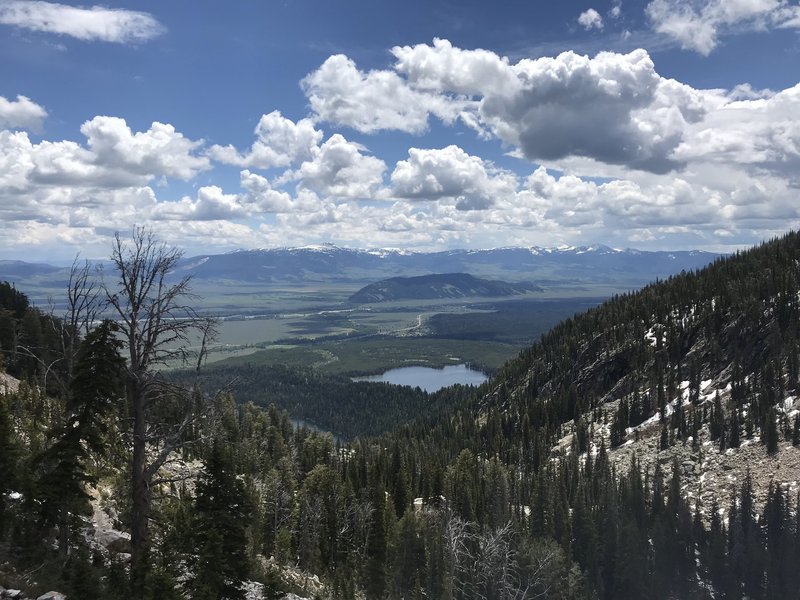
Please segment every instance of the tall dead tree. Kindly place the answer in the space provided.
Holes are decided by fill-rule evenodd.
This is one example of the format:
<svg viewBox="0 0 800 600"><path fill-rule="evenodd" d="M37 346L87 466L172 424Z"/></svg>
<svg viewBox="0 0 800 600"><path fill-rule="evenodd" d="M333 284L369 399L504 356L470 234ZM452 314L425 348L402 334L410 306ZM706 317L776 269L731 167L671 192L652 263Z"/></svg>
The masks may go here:
<svg viewBox="0 0 800 600"><path fill-rule="evenodd" d="M66 304L58 309L51 300L50 310L43 320L49 323L49 343L38 346L25 343L18 344L17 352L37 362L41 373L43 390L64 400L68 395L73 376L73 370L80 342L89 332L97 320L102 304L99 291L92 274L93 269L88 260L81 264L76 256L70 268L66 293Z"/></svg>
<svg viewBox="0 0 800 600"><path fill-rule="evenodd" d="M159 377L157 368L177 359L185 361L190 357L191 337L199 334L204 343L209 340L214 330L214 321L198 314L190 304L196 297L190 292L190 276L175 277L174 273L183 251L167 246L145 227L135 227L129 240L115 234L111 259L118 280L112 285L104 280L103 286L109 306L115 313L127 351L126 393L131 422L132 445L131 476L132 522L131 539L132 552L131 577L132 592L137 598L141 595L148 574L150 544L149 523L151 504L151 487L158 472L175 450L189 441L186 435L194 424L198 415L197 404L190 399L183 405L184 414L166 425L153 417L153 406L177 391ZM201 346L200 357L205 353Z"/></svg>
<svg viewBox="0 0 800 600"><path fill-rule="evenodd" d="M81 264L76 256L71 266L68 280L66 305L64 313L60 318L56 317L54 308L50 312L50 323L58 337L64 362L64 376L59 381L64 396L73 379L74 365L81 339L87 335L97 320L102 305L98 286L92 276L92 265L87 259Z"/></svg>

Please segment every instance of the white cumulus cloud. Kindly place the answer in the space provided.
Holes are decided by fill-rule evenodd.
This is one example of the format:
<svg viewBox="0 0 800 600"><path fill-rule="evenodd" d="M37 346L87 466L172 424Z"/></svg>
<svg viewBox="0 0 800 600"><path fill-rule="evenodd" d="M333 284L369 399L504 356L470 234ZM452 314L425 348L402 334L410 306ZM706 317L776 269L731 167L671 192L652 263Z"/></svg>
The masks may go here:
<svg viewBox="0 0 800 600"><path fill-rule="evenodd" d="M408 150L409 159L398 162L391 176L392 192L397 197L420 200L436 200L444 198L454 199L457 203L457 207L463 210L485 209L492 205L498 198L514 194L516 189L516 177L510 173L497 171L478 157L470 155L458 146L452 145L441 149L424 149L412 148Z"/></svg>
<svg viewBox="0 0 800 600"><path fill-rule="evenodd" d="M600 14L594 8L590 8L580 14L578 18L578 22L584 29L588 31L593 29L602 30L604 26L603 20Z"/></svg>
<svg viewBox="0 0 800 600"><path fill-rule="evenodd" d="M278 110L262 116L255 130L256 140L246 154L242 154L230 145L226 146L214 145L209 150L209 155L217 161L242 167L265 169L275 167L287 167L300 161L310 159L313 151L323 139L323 132L316 129L311 119L302 119L296 123L282 116Z"/></svg>
<svg viewBox="0 0 800 600"><path fill-rule="evenodd" d="M387 165L378 158L364 154L365 148L356 143L346 140L341 134L334 134L313 152L313 157L300 165L298 169L286 176L300 181L301 186L327 196L355 198L374 198L379 192L383 184L383 177Z"/></svg>
<svg viewBox="0 0 800 600"><path fill-rule="evenodd" d="M15 101L9 100L0 95L0 128L25 129L36 131L40 130L42 125L43 120L47 117L47 111L41 106L32 101L27 96L18 95Z"/></svg>
<svg viewBox="0 0 800 600"><path fill-rule="evenodd" d="M188 139L175 129L173 125L154 122L147 131L134 133L123 119L117 117L97 116L82 125L81 132L86 136L89 148L94 154L93 165L126 174L140 175L147 178L165 176L188 180L201 171L208 169L210 165L208 158L195 154L204 142Z"/></svg>
<svg viewBox="0 0 800 600"><path fill-rule="evenodd" d="M671 155L681 142L686 125L701 119L714 100L713 95L659 76L648 53L640 49L627 54L602 52L592 58L569 52L533 60L526 58L512 65L508 59L484 50L462 50L438 39L431 45L396 47L392 50L397 60L393 70L359 72L351 60L341 55L333 56L303 81L313 109L319 119L347 125L368 133L384 129L398 129L415 132L425 128L430 114L451 122L457 117L484 135L491 135L517 148L531 161L553 160L574 156L656 172L665 172L681 166Z"/></svg>
<svg viewBox="0 0 800 600"><path fill-rule="evenodd" d="M394 63L385 70L361 71L348 57L334 56L304 80L313 113L295 122L276 111L261 116L249 146L216 145L209 148L162 122L136 132L121 118L100 115L83 124L81 140L38 140L25 130L40 124L47 112L23 96L0 104L0 244L94 244L133 222L150 223L168 239L208 249L330 241L347 245L423 247L580 243L719 246L757 239L800 222L796 191L800 181L800 84L783 90L756 89L744 83L729 90L700 90L660 75L647 51L603 52L591 57L568 52L556 56L514 61L485 49L465 50L437 38L432 44L393 47ZM458 118L516 158L535 163L523 177L456 145L408 148L407 155L390 166L361 144L335 131L323 134L321 120L372 133L386 128L420 134L433 117L451 125ZM240 167L238 185L213 180L213 161ZM177 193L172 178L190 182L192 192L182 185ZM259 169L281 169L268 177Z"/></svg>
<svg viewBox="0 0 800 600"><path fill-rule="evenodd" d="M391 71L373 71L366 73L360 71L352 60L343 55L335 55L330 57L316 70L302 80L302 86L317 117L324 121L347 126L362 132L370 133L383 129L394 129L419 134L428 128L428 115L433 114L450 123L459 115L459 104L434 94L411 88L403 78Z"/></svg>
<svg viewBox="0 0 800 600"><path fill-rule="evenodd" d="M671 155L681 141L686 123L701 119L708 101L703 93L658 75L647 51L637 50L627 54L603 52L592 58L567 52L555 57L521 61L513 67L519 81L515 89L498 93L488 89L480 107L481 118L499 138L518 147L530 160L553 160L571 156L582 156L602 162L657 172L665 172L680 166Z"/></svg>
<svg viewBox="0 0 800 600"><path fill-rule="evenodd" d="M154 208L150 217L157 220L197 220L201 221L218 220L227 220L245 217L249 214L249 210L242 202L237 194L226 194L219 186L204 186L198 190L196 199L185 197L176 202L160 202Z"/></svg>
<svg viewBox="0 0 800 600"><path fill-rule="evenodd" d="M396 58L395 70L406 77L407 82L412 88L440 93L450 92L470 96L484 95L488 89L495 89L502 93L517 85L517 77L509 66L509 60L490 51L480 49L467 50L454 47L447 39L438 39L433 40L433 45L423 44L412 46L397 46L392 49L392 53Z"/></svg>
<svg viewBox="0 0 800 600"><path fill-rule="evenodd" d="M133 133L122 118L98 116L83 124L80 131L87 137L87 147L70 140L32 142L26 131L0 131L0 165L5 166L0 175L0 185L17 190L29 190L40 185L114 188L144 185L156 178L165 177L189 179L211 166L207 158L196 154L203 141L191 141L168 124L154 123L147 131Z"/></svg>
<svg viewBox="0 0 800 600"><path fill-rule="evenodd" d="M693 125L675 153L677 159L694 163L703 161L740 166L779 174L796 183L800 181L800 89L800 84L774 94L747 99L726 102L713 111L703 120Z"/></svg>
<svg viewBox="0 0 800 600"><path fill-rule="evenodd" d="M245 191L245 198L253 213L276 213L311 212L320 206L320 200L314 192L304 189L298 190L294 198L286 191L275 189L269 181L263 176L245 170L240 173L240 185Z"/></svg>

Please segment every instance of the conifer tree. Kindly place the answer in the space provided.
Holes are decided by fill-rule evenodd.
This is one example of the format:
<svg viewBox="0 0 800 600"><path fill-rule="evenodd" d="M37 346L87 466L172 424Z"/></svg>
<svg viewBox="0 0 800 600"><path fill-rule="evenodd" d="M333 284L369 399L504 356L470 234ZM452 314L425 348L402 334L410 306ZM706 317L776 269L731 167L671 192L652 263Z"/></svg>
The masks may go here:
<svg viewBox="0 0 800 600"><path fill-rule="evenodd" d="M731 416L730 425L728 426L729 436L728 447L733 448L739 448L741 444L740 439L740 423L738 410L735 406L731 411Z"/></svg>
<svg viewBox="0 0 800 600"><path fill-rule="evenodd" d="M368 600L378 600L383 598L386 584L387 535L386 526L386 502L385 491L380 473L377 469L372 476L372 487L370 496L373 512L370 521L369 535L367 541L367 559L364 572L365 593Z"/></svg>
<svg viewBox="0 0 800 600"><path fill-rule="evenodd" d="M573 542L572 547L575 560L588 575L588 580L594 584L598 579L597 532L592 517L584 497L584 491L579 489L573 514Z"/></svg>
<svg viewBox="0 0 800 600"><path fill-rule="evenodd" d="M460 517L467 521L476 521L478 505L478 485L477 458L471 450L466 449L461 451L455 461L446 469L446 496L449 503Z"/></svg>
<svg viewBox="0 0 800 600"><path fill-rule="evenodd" d="M760 529L756 520L755 509L755 500L753 488L752 477L748 469L741 487L738 510L741 549L740 562L734 567L741 570L741 574L744 594L750 597L757 597L761 594L764 568L763 561L763 549L761 543Z"/></svg>
<svg viewBox="0 0 800 600"><path fill-rule="evenodd" d="M711 440L714 441L718 440L723 433L724 429L724 414L720 397L718 390L715 395L714 402L711 411L709 422L709 431Z"/></svg>
<svg viewBox="0 0 800 600"><path fill-rule="evenodd" d="M121 342L116 338L116 327L112 321L104 321L90 332L80 344L66 404L67 418L64 426L55 428L53 435L57 440L35 460L40 469L37 485L41 502L41 512L45 524L57 525L59 529L59 549L64 554L68 553L71 513L78 512L88 497L84 486L96 480L89 470L90 455L101 456L106 449L107 418L122 394L122 377L124 361L120 355Z"/></svg>
<svg viewBox="0 0 800 600"><path fill-rule="evenodd" d="M5 532L8 494L15 491L17 480L17 465L19 457L19 451L16 435L13 428L8 408L7 396L0 393L0 540Z"/></svg>
<svg viewBox="0 0 800 600"><path fill-rule="evenodd" d="M796 567L793 544L791 538L791 522L789 517L788 502L782 487L771 482L763 515L764 530L766 543L766 598L787 598L792 596L790 585Z"/></svg>
<svg viewBox="0 0 800 600"><path fill-rule="evenodd" d="M710 579L714 588L721 591L726 588L726 575L727 575L725 531L719 514L720 508L715 497L711 509L710 524L707 547L707 560Z"/></svg>
<svg viewBox="0 0 800 600"><path fill-rule="evenodd" d="M395 512L398 517L402 517L406 509L407 505L411 502L410 481L408 471L401 456L399 447L395 446L392 455L392 461L390 471L391 493L394 505Z"/></svg>
<svg viewBox="0 0 800 600"><path fill-rule="evenodd" d="M213 599L240 600L245 597L241 582L248 577L250 569L246 528L253 509L248 503L243 482L238 478L230 453L220 442L215 440L196 490L194 536L197 554L194 560L193 577L189 582L189 589L194 599Z"/></svg>
<svg viewBox="0 0 800 600"><path fill-rule="evenodd" d="M395 557L391 570L396 582L395 586L401 598L413 598L421 593L421 586L424 579L424 570L426 559L424 540L420 534L418 518L413 511L407 511L398 522L398 533L394 551Z"/></svg>
<svg viewBox="0 0 800 600"><path fill-rule="evenodd" d="M778 451L778 445L779 439L776 418L775 409L771 406L767 409L764 424L764 442L767 448L768 454L775 455Z"/></svg>

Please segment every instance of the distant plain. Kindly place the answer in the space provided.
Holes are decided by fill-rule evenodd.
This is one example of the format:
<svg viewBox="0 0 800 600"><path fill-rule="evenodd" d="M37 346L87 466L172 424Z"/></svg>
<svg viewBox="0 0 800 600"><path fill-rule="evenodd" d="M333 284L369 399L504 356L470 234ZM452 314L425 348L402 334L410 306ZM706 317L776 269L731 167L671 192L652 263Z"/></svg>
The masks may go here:
<svg viewBox="0 0 800 600"><path fill-rule="evenodd" d="M684 251L647 253L604 248L549 251L520 249L430 254L387 254L380 257L361 251L327 247L320 249L257 251L185 259L175 276L192 275L192 307L200 313L219 318L218 333L206 357L207 364L268 366L275 365L317 369L328 375L369 375L404 366L442 366L466 363L489 374L560 321L595 306L612 295L631 291L658 277L708 263L716 255ZM363 287L398 275L415 275L441 272L468 273L497 282L534 283L533 290L499 297L483 297L468 289L467 296L394 299L364 303L351 302L351 297ZM68 273L65 268L0 261L0 279L12 280L42 309L63 310ZM107 265L94 282L113 281L113 270ZM189 341L196 350L200 338ZM167 368L180 368L174 362Z"/></svg>

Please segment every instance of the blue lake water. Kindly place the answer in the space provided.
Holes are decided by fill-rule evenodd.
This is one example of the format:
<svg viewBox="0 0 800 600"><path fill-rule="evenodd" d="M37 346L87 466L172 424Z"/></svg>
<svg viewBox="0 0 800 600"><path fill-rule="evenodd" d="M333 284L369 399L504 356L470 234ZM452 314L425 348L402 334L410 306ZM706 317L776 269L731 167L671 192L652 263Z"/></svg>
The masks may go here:
<svg viewBox="0 0 800 600"><path fill-rule="evenodd" d="M473 385L479 385L486 381L487 377L484 373L470 368L464 364L447 366L441 369L415 366L393 369L378 375L354 378L355 381L383 382L414 387L419 387L425 391L431 393L448 386L456 384Z"/></svg>

